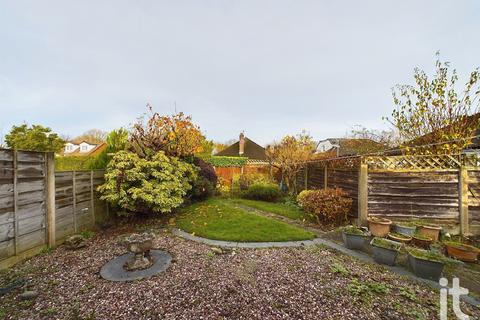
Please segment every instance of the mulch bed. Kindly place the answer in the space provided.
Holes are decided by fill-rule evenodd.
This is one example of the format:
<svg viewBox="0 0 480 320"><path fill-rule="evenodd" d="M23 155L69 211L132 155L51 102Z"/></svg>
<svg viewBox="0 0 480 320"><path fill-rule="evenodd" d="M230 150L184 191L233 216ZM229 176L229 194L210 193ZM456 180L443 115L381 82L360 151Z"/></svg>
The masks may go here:
<svg viewBox="0 0 480 320"><path fill-rule="evenodd" d="M34 301L19 301L18 294L22 292L20 288L0 297L0 318L13 319L438 319L438 292L392 273L379 266L365 264L322 247L286 249L239 250L226 252L222 254L214 253L209 246L191 242L172 236L167 231L158 231L155 247L170 252L175 260L167 271L148 279L124 283L108 282L99 276L100 267L126 250L116 243L120 235L135 231L131 224L118 226L94 236L87 247L74 251L66 250L63 246L53 251L36 257L0 274L0 287L18 278L25 278L39 295ZM480 310L462 304L463 310L479 318Z"/></svg>

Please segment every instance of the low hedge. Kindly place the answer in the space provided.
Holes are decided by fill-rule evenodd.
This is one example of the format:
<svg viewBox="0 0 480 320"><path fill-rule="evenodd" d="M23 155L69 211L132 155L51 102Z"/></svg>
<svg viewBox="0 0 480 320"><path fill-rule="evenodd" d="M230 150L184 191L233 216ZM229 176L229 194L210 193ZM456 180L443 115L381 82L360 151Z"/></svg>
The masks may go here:
<svg viewBox="0 0 480 320"><path fill-rule="evenodd" d="M205 160L213 166L218 167L241 167L245 165L248 159L247 157L237 157L217 156L213 156Z"/></svg>
<svg viewBox="0 0 480 320"><path fill-rule="evenodd" d="M242 197L247 199L267 201L274 202L280 199L284 195L278 185L271 183L255 183L250 185L246 191L242 192Z"/></svg>
<svg viewBox="0 0 480 320"><path fill-rule="evenodd" d="M303 190L297 197L297 201L301 208L306 212L307 216L314 220L319 224L323 224L340 225L348 220L348 214L352 206L353 201L346 192L339 188L326 188L328 189L312 190Z"/></svg>

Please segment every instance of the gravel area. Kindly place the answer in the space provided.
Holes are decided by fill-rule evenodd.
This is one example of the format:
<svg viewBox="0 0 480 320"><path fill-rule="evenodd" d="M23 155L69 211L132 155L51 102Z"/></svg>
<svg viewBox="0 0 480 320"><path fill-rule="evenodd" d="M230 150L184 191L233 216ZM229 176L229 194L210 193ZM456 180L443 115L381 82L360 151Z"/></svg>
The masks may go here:
<svg viewBox="0 0 480 320"><path fill-rule="evenodd" d="M109 282L100 278L99 271L102 265L125 251L117 242L119 236L134 231L130 224L116 227L94 236L87 247L74 251L68 251L63 246L22 263L7 271L0 273L0 287L20 277L26 278L30 284L29 289L38 292L39 296L33 301L21 301L18 296L22 291L18 289L0 297L0 318L11 319L438 319L438 293L429 288L392 273L379 266L366 264L320 246L304 248L266 249L240 249L221 253L205 245L191 242L174 236L165 231L159 232L155 247L170 252L174 260L167 271L149 279L124 283ZM480 310L463 304L463 310L480 319Z"/></svg>

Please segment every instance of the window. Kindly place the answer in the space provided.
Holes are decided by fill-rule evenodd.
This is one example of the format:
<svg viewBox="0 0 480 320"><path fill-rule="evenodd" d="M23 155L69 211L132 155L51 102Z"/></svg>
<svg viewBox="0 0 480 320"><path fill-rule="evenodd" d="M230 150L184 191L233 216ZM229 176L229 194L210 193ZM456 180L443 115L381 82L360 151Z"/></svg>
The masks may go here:
<svg viewBox="0 0 480 320"><path fill-rule="evenodd" d="M88 147L89 146L83 145L82 144L81 150L83 151L87 151Z"/></svg>

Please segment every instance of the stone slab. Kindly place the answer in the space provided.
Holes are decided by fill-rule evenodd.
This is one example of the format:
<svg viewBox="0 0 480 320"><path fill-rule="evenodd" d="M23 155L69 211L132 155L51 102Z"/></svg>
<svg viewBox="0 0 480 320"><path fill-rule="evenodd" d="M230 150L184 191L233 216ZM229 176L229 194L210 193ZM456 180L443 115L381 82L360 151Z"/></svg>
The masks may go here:
<svg viewBox="0 0 480 320"><path fill-rule="evenodd" d="M108 262L101 268L100 275L105 279L111 281L116 281L121 282L139 280L147 278L164 271L168 268L171 263L172 258L169 253L161 250L151 250L149 254L154 258L155 262L150 268L141 270L129 271L125 270L123 266L127 260L131 259L135 255L132 253L128 253L120 256Z"/></svg>

